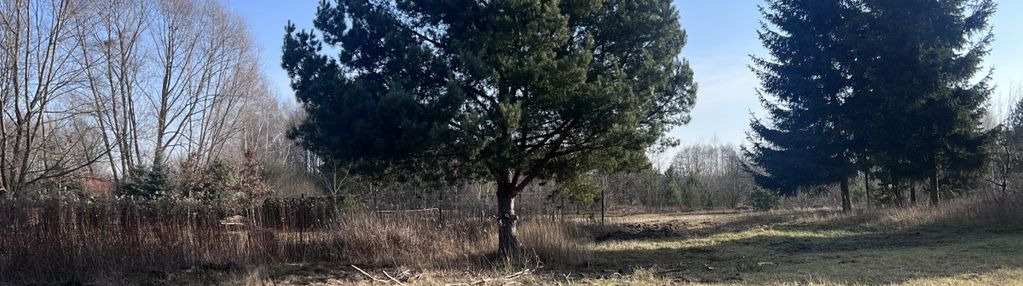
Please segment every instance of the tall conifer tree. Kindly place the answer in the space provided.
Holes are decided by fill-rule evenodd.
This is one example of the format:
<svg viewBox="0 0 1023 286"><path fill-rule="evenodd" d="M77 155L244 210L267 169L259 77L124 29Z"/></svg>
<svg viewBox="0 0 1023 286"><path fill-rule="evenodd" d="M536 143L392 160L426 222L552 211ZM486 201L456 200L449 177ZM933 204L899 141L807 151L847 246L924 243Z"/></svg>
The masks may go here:
<svg viewBox="0 0 1023 286"><path fill-rule="evenodd" d="M752 123L751 146L747 151L761 184L789 194L799 188L839 183L843 188L843 209L849 209L847 179L858 169L876 169L886 182L896 186L928 179L932 205L939 202L939 180L960 181L980 171L985 164L989 135L981 129L981 121L986 111L984 106L991 92L989 77L977 78L992 38L987 22L996 9L992 0L863 0L829 1L773 0L764 10L765 24L761 31L761 40L771 53L770 59L754 58L755 70L762 82L762 100L769 113L769 125L756 118Z"/></svg>
<svg viewBox="0 0 1023 286"><path fill-rule="evenodd" d="M997 8L992 0L861 0L858 5L862 12L858 17L856 33L849 35L849 42L855 45L850 63L855 95L848 101L850 122L847 128L855 134L859 145L866 147L866 154L892 184L929 180L931 204L937 204L939 178L955 181L978 171L984 166L986 145L991 139L981 128L982 118L986 112L985 105L990 94L989 77L976 78L993 37L988 26L988 20Z"/></svg>
<svg viewBox="0 0 1023 286"><path fill-rule="evenodd" d="M585 172L646 164L645 150L664 141L665 132L688 121L688 113L695 100L695 86L689 64L679 56L687 38L671 0L562 0L483 0L347 0L321 3L315 22L315 31L297 31L292 24L287 27L282 65L292 78L292 87L308 115L292 134L304 146L332 162L352 164L357 172L379 174L390 169L440 173L453 177L490 180L495 183L499 222L499 250L506 254L517 249L515 202L517 195L532 182L552 179L561 182L577 182Z"/></svg>
<svg viewBox="0 0 1023 286"><path fill-rule="evenodd" d="M758 34L770 57L753 57L753 68L761 82L760 94L762 103L768 111L767 123L755 117L751 123L752 131L749 135L752 145L744 149L751 162L759 184L785 194L792 194L801 188L840 184L844 211L852 208L847 180L856 173L849 135L844 128L843 103L849 92L848 74L839 60L849 53L845 41L848 20L856 12L844 1L790 0L770 0L761 10L765 20Z"/></svg>

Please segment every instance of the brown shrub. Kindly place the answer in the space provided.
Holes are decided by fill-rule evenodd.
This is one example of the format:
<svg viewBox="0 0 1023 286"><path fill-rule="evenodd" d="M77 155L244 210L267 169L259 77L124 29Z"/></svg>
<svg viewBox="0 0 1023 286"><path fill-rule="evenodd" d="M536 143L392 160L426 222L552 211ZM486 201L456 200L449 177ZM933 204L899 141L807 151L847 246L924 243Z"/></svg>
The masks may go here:
<svg viewBox="0 0 1023 286"><path fill-rule="evenodd" d="M527 257L543 262L561 265L577 265L590 260L590 254L586 249L586 243L591 242L594 236L591 232L579 225L570 223L561 223L548 218L538 218L523 221L518 227L519 238L522 244L522 250Z"/></svg>

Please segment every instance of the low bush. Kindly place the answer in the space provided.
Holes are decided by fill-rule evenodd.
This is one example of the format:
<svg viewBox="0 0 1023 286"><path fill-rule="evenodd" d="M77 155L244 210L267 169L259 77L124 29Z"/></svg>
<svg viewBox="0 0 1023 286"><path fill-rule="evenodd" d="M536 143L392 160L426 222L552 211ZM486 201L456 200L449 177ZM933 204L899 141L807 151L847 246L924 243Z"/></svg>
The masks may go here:
<svg viewBox="0 0 1023 286"><path fill-rule="evenodd" d="M759 188L750 193L750 204L753 209L762 211L775 209L781 206L783 201L782 196L772 191L764 189Z"/></svg>

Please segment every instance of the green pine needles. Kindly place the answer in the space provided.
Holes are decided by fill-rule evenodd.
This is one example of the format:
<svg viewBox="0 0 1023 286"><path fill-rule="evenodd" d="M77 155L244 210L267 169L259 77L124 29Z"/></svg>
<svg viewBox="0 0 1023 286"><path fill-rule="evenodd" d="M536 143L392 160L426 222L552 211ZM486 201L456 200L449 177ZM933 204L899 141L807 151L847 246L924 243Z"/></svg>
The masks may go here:
<svg viewBox="0 0 1023 286"><path fill-rule="evenodd" d="M349 165L358 173L397 176L410 173L436 179L484 178L496 183L502 229L501 251L514 249L514 198L526 185L539 180L574 182L587 171L643 167L647 148L666 142L665 132L688 121L696 90L690 65L679 56L687 39L670 0L623 1L566 0L562 1L520 0L478 1L353 0L336 3L321 2L312 31L299 31L289 23L284 40L283 67L289 72L295 92L308 117L291 134L299 143L331 163Z"/></svg>

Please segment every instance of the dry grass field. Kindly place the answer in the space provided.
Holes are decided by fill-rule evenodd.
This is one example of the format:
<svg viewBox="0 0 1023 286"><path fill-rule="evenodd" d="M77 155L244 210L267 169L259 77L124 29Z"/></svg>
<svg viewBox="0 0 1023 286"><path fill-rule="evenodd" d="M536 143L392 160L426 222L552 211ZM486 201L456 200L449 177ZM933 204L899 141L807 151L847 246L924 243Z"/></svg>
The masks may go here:
<svg viewBox="0 0 1023 286"><path fill-rule="evenodd" d="M354 266L341 262L292 262L258 266L203 265L170 272L113 274L90 281L86 284L191 285L223 284L230 285L624 285L1023 285L1023 222L1018 199L960 201L937 210L923 207L858 212L846 215L833 210L823 209L764 212L720 212L631 215L611 218L605 227L575 225L558 231L528 222L521 228L524 244L535 253L514 262L496 262L479 259L475 262L433 266L422 264L381 263ZM384 249L365 249L367 257L380 257L375 252Z"/></svg>

